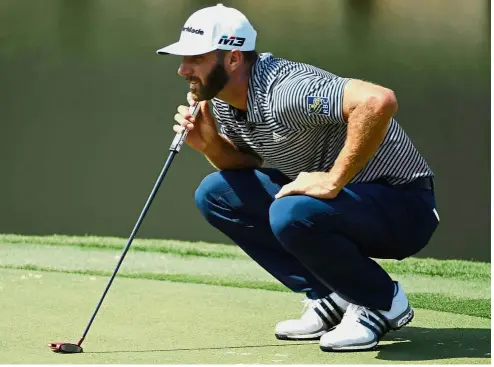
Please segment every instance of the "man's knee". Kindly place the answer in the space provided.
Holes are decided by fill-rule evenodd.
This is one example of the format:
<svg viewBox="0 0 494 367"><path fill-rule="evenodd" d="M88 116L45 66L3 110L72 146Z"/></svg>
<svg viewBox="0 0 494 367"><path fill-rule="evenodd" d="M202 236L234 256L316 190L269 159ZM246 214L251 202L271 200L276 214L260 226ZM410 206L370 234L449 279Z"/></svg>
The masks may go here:
<svg viewBox="0 0 494 367"><path fill-rule="evenodd" d="M274 196L279 190L266 173L256 169L241 169L237 170L228 170L215 172L205 177L196 191L195 196L196 204L203 213L214 204L236 211L267 217L267 213L269 206L272 202Z"/></svg>
<svg viewBox="0 0 494 367"><path fill-rule="evenodd" d="M254 170L228 170L224 171L218 171L210 174L203 179L195 193L195 201L197 206L205 217L212 210L217 210L218 207L225 208L235 211L245 211L250 202L254 202L258 199L254 193L252 179L255 175Z"/></svg>
<svg viewBox="0 0 494 367"><path fill-rule="evenodd" d="M195 201L196 205L204 216L205 215L208 213L213 200L223 191L228 190L228 186L225 181L220 172L213 172L205 177L201 182L195 192Z"/></svg>
<svg viewBox="0 0 494 367"><path fill-rule="evenodd" d="M332 205L311 197L298 195L284 197L273 202L271 206L269 215L271 228L274 234L278 239L289 251L293 252L297 246L307 246L306 239L308 231L321 231L322 229L330 231L338 219L338 213Z"/></svg>

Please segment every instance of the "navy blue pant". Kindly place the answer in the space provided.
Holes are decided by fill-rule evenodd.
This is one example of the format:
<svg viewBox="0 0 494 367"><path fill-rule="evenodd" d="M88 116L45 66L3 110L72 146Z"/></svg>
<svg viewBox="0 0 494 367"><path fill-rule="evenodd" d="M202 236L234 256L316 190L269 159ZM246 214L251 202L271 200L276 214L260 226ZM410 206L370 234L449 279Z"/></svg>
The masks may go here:
<svg viewBox="0 0 494 367"><path fill-rule="evenodd" d="M394 285L388 274L372 258L403 259L416 253L426 245L438 225L438 220L433 211L435 204L433 191L419 188L397 188L383 183L350 183L333 199L324 200L302 195L293 195L275 199L275 195L290 179L276 169L262 168L215 172L205 177L196 191L195 198L198 208L209 223L229 237L255 261L288 288L296 292L306 292L310 298L323 297L334 291L349 302L376 309L389 310L393 297Z"/></svg>

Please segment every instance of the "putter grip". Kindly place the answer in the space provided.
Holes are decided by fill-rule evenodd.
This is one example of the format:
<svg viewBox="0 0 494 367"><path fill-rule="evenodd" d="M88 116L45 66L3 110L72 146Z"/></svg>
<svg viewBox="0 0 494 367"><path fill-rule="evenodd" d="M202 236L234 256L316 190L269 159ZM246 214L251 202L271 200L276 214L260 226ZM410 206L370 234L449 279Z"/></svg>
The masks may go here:
<svg viewBox="0 0 494 367"><path fill-rule="evenodd" d="M185 128L183 132L179 133L177 133L170 146L170 151L174 151L178 153L186 139L188 133L188 129ZM197 115L200 110L200 106L199 102L189 108L189 111L193 117L196 117Z"/></svg>

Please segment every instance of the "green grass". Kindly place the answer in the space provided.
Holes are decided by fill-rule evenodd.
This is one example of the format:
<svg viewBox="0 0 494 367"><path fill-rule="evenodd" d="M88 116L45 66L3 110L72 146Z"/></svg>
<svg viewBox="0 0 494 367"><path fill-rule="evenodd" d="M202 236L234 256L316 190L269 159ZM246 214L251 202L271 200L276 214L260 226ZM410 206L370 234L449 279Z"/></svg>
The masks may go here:
<svg viewBox="0 0 494 367"><path fill-rule="evenodd" d="M300 311L300 296L292 293L209 285L120 278L115 281L83 345L85 353L75 355L58 355L49 350L47 343L55 341L76 342L81 335L108 279L103 276L22 270L0 269L0 329L3 336L0 340L0 362L8 364L263 364L458 364L490 363L490 320L458 314L417 309L414 321L401 331L387 334L376 351L350 353L322 353L317 342L283 342L274 339L273 330L276 321L298 316Z"/></svg>
<svg viewBox="0 0 494 367"><path fill-rule="evenodd" d="M252 261L241 250L234 246L219 244L185 242L181 241L136 239L119 272L120 277L223 286L287 292L288 290ZM424 259L411 258L404 261L378 260L393 277L404 285L413 307L490 318L490 264L468 261ZM0 267L7 269L37 270L37 271L109 276L127 240L120 238L88 236L38 236L0 235Z"/></svg>
<svg viewBox="0 0 494 367"><path fill-rule="evenodd" d="M220 244L214 244L203 242L195 242L164 240L135 239L132 244L131 250L141 252L153 252L180 255L181 256L194 256L227 259L244 259L248 256L233 246L228 246ZM29 236L10 234L0 234L0 243L7 244L30 245L42 245L65 246L93 249L122 250L127 243L126 239L111 237L83 236L68 236L62 235L40 236Z"/></svg>
<svg viewBox="0 0 494 367"><path fill-rule="evenodd" d="M490 299L467 299L456 297L447 296L435 293L410 293L408 296L410 303L415 307L446 312L454 313L487 318L491 319L491 304Z"/></svg>
<svg viewBox="0 0 494 367"><path fill-rule="evenodd" d="M61 340L76 341L85 327L127 240L122 238L86 236L38 236L0 235L0 330L9 338L0 338L0 359L1 363L126 364L294 364L480 363L490 363L490 264L465 261L444 261L412 258L404 261L379 261L390 274L404 286L416 314L413 324L398 333L389 333L381 343L378 350L364 353L332 354L320 352L317 342L280 342L273 338L273 327L278 320L299 316L301 295L290 292L236 247L222 244L160 240L136 239L131 248L84 344L85 354L64 356L54 354L46 346L47 342Z"/></svg>
<svg viewBox="0 0 494 367"><path fill-rule="evenodd" d="M448 296L432 293L419 293L409 292L407 295L410 302L414 307L474 316L487 318L491 318L490 303L490 299L472 299ZM126 278L156 280L172 282L213 285L227 287L255 289L273 291L290 292L290 290L280 284L266 281L239 280L210 275L168 274L146 273L124 273L119 273L119 277ZM112 271L90 270L65 270L28 264L23 266L1 265L0 268L61 273L102 276L110 276Z"/></svg>
<svg viewBox="0 0 494 367"><path fill-rule="evenodd" d="M490 264L481 262L453 260L419 259L411 258L405 261L383 260L378 260L385 270L394 274L413 274L463 280L490 280ZM151 252L177 255L187 257L200 257L237 260L248 259L247 255L235 246L202 242L194 242L170 240L134 239L131 250L137 252ZM0 244L68 246L89 249L122 250L127 243L127 239L110 237L53 235L49 236L28 236L12 234L0 234Z"/></svg>
<svg viewBox="0 0 494 367"><path fill-rule="evenodd" d="M454 279L471 280L490 280L491 276L491 268L489 263L475 262L471 261L453 260L422 259L416 258L410 258L405 261L380 260L379 261L388 272L395 274L413 274Z"/></svg>

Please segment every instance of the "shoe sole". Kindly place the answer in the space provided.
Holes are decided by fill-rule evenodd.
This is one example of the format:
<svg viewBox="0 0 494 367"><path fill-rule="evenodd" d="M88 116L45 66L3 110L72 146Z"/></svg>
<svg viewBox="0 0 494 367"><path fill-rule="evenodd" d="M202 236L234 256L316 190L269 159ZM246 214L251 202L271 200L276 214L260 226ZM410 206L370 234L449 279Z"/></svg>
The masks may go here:
<svg viewBox="0 0 494 367"><path fill-rule="evenodd" d="M320 344L320 349L325 352L337 352L366 351L376 349L379 342L381 338L374 340L368 344L358 345L340 346L342 347L336 346L321 346ZM410 312L408 312L398 321L396 326L391 329L391 330L395 331L399 330L410 323L414 317L414 311L410 307Z"/></svg>
<svg viewBox="0 0 494 367"><path fill-rule="evenodd" d="M392 330L399 330L408 324L413 320L414 316L414 311L411 307L410 310L410 311L406 313L405 314L403 317L396 322L396 326L392 327Z"/></svg>
<svg viewBox="0 0 494 367"><path fill-rule="evenodd" d="M325 352L353 352L370 351L376 349L378 344L379 340L376 340L372 342L373 343L362 345L345 346L341 347L330 347L320 346L320 349Z"/></svg>
<svg viewBox="0 0 494 367"><path fill-rule="evenodd" d="M296 334L292 335L284 334L275 334L275 337L279 340L291 340L296 341L315 340L319 340L322 335L326 334L329 330L325 330L317 333L311 334Z"/></svg>

